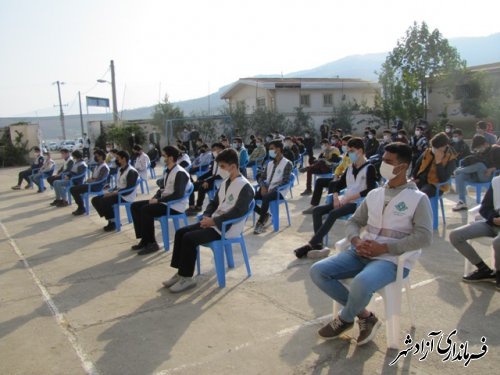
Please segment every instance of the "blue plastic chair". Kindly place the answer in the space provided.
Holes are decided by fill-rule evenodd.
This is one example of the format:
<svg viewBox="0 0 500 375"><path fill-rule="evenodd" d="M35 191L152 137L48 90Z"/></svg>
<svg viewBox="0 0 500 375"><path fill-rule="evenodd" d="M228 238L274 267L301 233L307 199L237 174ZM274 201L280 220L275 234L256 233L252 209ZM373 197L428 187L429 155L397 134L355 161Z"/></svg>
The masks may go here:
<svg viewBox="0 0 500 375"><path fill-rule="evenodd" d="M191 184L190 188L184 196L180 199L171 201L166 203L167 209L166 215L159 217L155 218L155 220L160 222L160 224L162 231L162 236L164 247L165 252L170 249L170 241L168 220L172 219L174 226L176 231L181 228L180 221L182 219L186 227L188 224L188 220L187 216L185 212L178 214L171 214L171 206L176 203L180 202L185 199L188 199L192 193L195 185Z"/></svg>
<svg viewBox="0 0 500 375"><path fill-rule="evenodd" d="M215 180L211 190L207 192L207 194L210 200L214 200L216 194L223 180L222 179L219 179Z"/></svg>
<svg viewBox="0 0 500 375"><path fill-rule="evenodd" d="M104 194L104 188L103 188L107 181L108 176L105 176L104 178L98 181L87 183L87 192L82 194L83 201L85 207L86 215L89 215L90 209L90 203L89 201L91 196L99 196ZM102 185L101 190L97 191L91 191L91 187L95 185L99 185L100 184Z"/></svg>
<svg viewBox="0 0 500 375"><path fill-rule="evenodd" d="M290 176L290 180L287 184L279 186L276 190L277 198L276 200L270 202L269 210L272 216L272 222L274 231L277 232L279 231L279 208L280 204L284 204L286 209L287 218L288 222L288 226L291 226L291 221L289 211L288 203L285 197L280 198L281 192L285 192L287 190L291 191L294 183L295 177L292 173ZM253 225L255 225L255 211L253 214ZM256 204L262 204L262 200L256 200Z"/></svg>
<svg viewBox="0 0 500 375"><path fill-rule="evenodd" d="M39 187L42 192L46 190L45 189L44 179L46 179L51 176L52 176L55 170L55 165L53 165L51 169L47 171L42 173L39 183L40 184ZM32 170L32 174L31 175L29 178L30 182L30 186L34 185L33 184L33 176L39 172L40 168L36 168Z"/></svg>
<svg viewBox="0 0 500 375"><path fill-rule="evenodd" d="M89 162L87 166L87 178L91 178L92 177L92 173L95 167L97 167L98 163L94 162Z"/></svg>
<svg viewBox="0 0 500 375"><path fill-rule="evenodd" d="M331 178L334 176L334 172L339 163L334 163L336 164L332 164L331 168L331 172L323 174L313 174L314 182L315 185L318 178Z"/></svg>
<svg viewBox="0 0 500 375"><path fill-rule="evenodd" d="M72 203L72 197L69 191L71 187L77 185L75 182L81 179L80 184L82 184L86 181L85 180L87 173L87 168L82 174L74 176L69 179L69 183L66 187L66 189L65 193L67 197L67 200L70 206Z"/></svg>
<svg viewBox="0 0 500 375"><path fill-rule="evenodd" d="M433 229L437 231L439 224L439 204L441 207L441 211L443 223L444 227L446 224L446 218L444 208L444 203L443 199L444 193L439 196L440 188L448 184L451 188L452 181L450 177L450 180L446 182L440 183L436 185L436 193L434 197L430 198L430 200L433 216Z"/></svg>
<svg viewBox="0 0 500 375"><path fill-rule="evenodd" d="M475 188L476 192L476 203L479 204L481 203L481 197L482 189L488 190L491 184L491 179L490 181L484 182L479 182L465 181L465 188L467 191L467 186L471 186ZM494 173L492 177L492 178L500 174L500 170L497 169Z"/></svg>
<svg viewBox="0 0 500 375"><path fill-rule="evenodd" d="M120 232L121 228L120 206L125 206L128 221L129 225L133 221L132 219L131 208L130 208L133 202L129 202L122 200L122 195L126 195L134 191L139 186L139 180L135 186L125 190L118 194L118 202L115 204L113 206L115 222L116 232Z"/></svg>
<svg viewBox="0 0 500 375"><path fill-rule="evenodd" d="M333 203L333 194L328 194L325 201L325 204L329 204L332 205ZM349 214L344 216L337 219L337 221L339 221L348 220L352 215L353 214ZM324 238L323 242L325 246L328 246L329 239L329 235L327 233ZM362 197L358 199L357 198L356 203L358 207L365 198L363 197ZM339 195L343 195L345 191L345 189L341 191Z"/></svg>
<svg viewBox="0 0 500 375"><path fill-rule="evenodd" d="M252 170L253 178L255 181L257 178L257 173L260 171L262 171L262 165L265 160L265 155L263 156L258 158L254 160L254 164L251 166Z"/></svg>
<svg viewBox="0 0 500 375"><path fill-rule="evenodd" d="M143 178L139 176L139 183L141 191L141 194L144 194L145 189L144 188L145 185L147 193L148 194L150 193L149 188L148 181L143 179Z"/></svg>
<svg viewBox="0 0 500 375"><path fill-rule="evenodd" d="M156 173L154 168L152 166L150 162L148 166L149 167L147 167L150 173L151 179L155 179L156 177Z"/></svg>
<svg viewBox="0 0 500 375"><path fill-rule="evenodd" d="M298 160L298 166L299 164L300 168L303 168L304 164L303 162L304 160L304 156L305 156L307 151L305 149L305 151L301 153Z"/></svg>
<svg viewBox="0 0 500 375"><path fill-rule="evenodd" d="M198 170L193 174L198 178L204 174L207 173L211 164L212 163L207 163L209 164L200 164L202 165L198 166Z"/></svg>
<svg viewBox="0 0 500 375"><path fill-rule="evenodd" d="M227 226L233 224L243 221L245 222L250 214L254 211L255 201L252 201L246 214L239 218L222 222L221 239L219 240L210 242L202 245L211 249L214 255L215 268L219 287L224 288L226 284L224 253L227 260L228 268L234 268L234 260L232 250L232 244L240 244L242 253L246 267L247 273L249 277L252 275L251 271L245 242L243 232L237 238L226 238ZM198 245L197 264L197 273L200 274L200 248ZM199 220L203 217L201 215L197 217Z"/></svg>

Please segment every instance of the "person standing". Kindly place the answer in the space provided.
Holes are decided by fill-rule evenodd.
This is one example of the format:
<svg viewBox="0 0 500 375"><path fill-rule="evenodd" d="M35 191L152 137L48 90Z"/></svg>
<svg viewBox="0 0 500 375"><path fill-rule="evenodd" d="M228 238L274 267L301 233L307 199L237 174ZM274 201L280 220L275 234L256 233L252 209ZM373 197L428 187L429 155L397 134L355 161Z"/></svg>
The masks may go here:
<svg viewBox="0 0 500 375"><path fill-rule="evenodd" d="M87 133L83 133L83 158L89 159L90 157L90 148L91 144L90 140L87 135Z"/></svg>

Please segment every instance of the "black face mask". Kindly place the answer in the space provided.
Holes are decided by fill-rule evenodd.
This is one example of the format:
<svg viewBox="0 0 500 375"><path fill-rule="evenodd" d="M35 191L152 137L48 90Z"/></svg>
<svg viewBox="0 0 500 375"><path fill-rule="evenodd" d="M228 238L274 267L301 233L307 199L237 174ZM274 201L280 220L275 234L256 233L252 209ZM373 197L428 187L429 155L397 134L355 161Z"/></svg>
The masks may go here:
<svg viewBox="0 0 500 375"><path fill-rule="evenodd" d="M98 163L99 161L97 157L94 157L94 162Z"/></svg>

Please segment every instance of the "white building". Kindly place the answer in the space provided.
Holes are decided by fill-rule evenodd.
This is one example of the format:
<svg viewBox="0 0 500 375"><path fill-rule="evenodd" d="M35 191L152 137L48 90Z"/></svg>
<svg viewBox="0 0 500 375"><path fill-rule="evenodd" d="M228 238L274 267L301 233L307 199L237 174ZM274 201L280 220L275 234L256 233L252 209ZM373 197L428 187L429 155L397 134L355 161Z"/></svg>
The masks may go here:
<svg viewBox="0 0 500 375"><path fill-rule="evenodd" d="M244 103L247 113L251 114L258 108L265 108L279 112L290 118L294 117L296 107L302 107L305 112L309 113L317 126L322 123L324 119L332 117L334 108L340 107L342 103L346 103L373 106L376 93L380 91L379 83L359 79L343 78L243 78L234 83L222 94L221 98L226 100L229 106L234 108L239 103Z"/></svg>

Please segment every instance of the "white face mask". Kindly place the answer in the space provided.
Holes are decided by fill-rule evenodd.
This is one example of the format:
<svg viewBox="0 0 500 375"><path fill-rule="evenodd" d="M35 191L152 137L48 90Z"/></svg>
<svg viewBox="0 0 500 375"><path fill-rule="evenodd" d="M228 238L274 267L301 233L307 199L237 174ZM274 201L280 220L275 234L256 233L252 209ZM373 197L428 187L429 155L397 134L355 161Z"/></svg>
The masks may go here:
<svg viewBox="0 0 500 375"><path fill-rule="evenodd" d="M380 168L380 175L385 179L388 181L392 180L393 179L398 175L396 174L394 174L394 168L397 166L393 166L383 161L382 162Z"/></svg>
<svg viewBox="0 0 500 375"><path fill-rule="evenodd" d="M385 135L383 137L384 141L387 141L385 142L389 141L390 137L391 136Z"/></svg>
<svg viewBox="0 0 500 375"><path fill-rule="evenodd" d="M373 137L373 134L369 134L368 137L369 139L373 139L374 135Z"/></svg>
<svg viewBox="0 0 500 375"><path fill-rule="evenodd" d="M418 136L422 135L421 134L421 132L419 131L415 131L415 135Z"/></svg>
<svg viewBox="0 0 500 375"><path fill-rule="evenodd" d="M218 156L218 152L212 152L212 155L214 159Z"/></svg>
<svg viewBox="0 0 500 375"><path fill-rule="evenodd" d="M230 177L230 172L226 170L223 169L219 169L218 173L224 180Z"/></svg>

